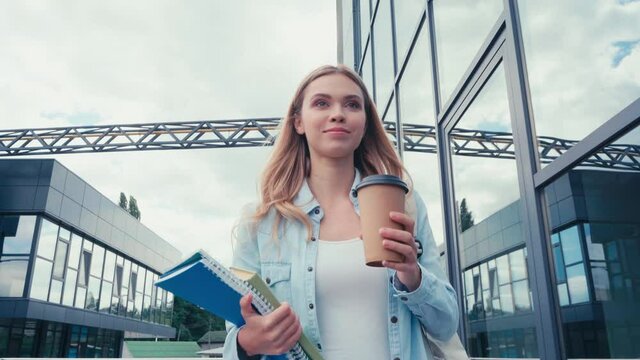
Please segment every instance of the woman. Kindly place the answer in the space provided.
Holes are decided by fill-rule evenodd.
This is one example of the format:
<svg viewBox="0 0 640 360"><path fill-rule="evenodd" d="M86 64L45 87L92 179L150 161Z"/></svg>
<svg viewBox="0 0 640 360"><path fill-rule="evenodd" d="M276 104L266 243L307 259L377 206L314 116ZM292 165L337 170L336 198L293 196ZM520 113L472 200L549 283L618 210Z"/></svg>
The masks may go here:
<svg viewBox="0 0 640 360"><path fill-rule="evenodd" d="M404 169L384 131L374 105L358 75L344 66L322 66L304 78L294 95L261 182L261 201L237 228L232 265L259 273L283 304L271 314L261 316L252 309L250 296L242 297L240 304L246 324L238 329L229 323L223 357L231 359L284 353L294 345L303 331L328 359L430 359L423 345L422 327L438 340L448 340L456 331L458 320L456 296L439 265L439 256L428 222L425 204L415 192L406 199L412 215L390 212L390 219L403 225L405 230L380 229L386 248L404 255L404 263L384 262L382 268L366 267L364 259L357 195L354 190L363 177L374 174L388 174L404 177ZM419 258L414 233L423 246L424 252Z"/></svg>

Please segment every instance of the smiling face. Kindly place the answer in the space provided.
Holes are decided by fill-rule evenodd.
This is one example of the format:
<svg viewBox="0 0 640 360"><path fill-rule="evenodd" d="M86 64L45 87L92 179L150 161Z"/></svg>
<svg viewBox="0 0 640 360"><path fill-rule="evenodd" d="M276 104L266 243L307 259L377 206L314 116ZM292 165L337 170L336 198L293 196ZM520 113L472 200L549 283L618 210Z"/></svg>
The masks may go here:
<svg viewBox="0 0 640 360"><path fill-rule="evenodd" d="M345 75L336 73L320 77L311 82L304 91L304 96L301 108L295 119L295 129L297 133L306 137L310 153L312 159L320 157L335 159L353 159L354 152L359 145L365 132L366 117L363 94L358 85Z"/></svg>

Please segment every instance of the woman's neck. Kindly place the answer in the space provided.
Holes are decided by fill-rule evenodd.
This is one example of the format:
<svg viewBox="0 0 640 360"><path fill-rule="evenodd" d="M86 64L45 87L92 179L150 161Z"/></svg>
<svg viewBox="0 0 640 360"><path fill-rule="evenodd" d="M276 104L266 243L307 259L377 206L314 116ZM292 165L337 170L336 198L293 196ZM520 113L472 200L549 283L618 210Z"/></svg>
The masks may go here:
<svg viewBox="0 0 640 360"><path fill-rule="evenodd" d="M312 159L311 171L307 181L311 191L318 202L324 207L343 197L348 197L355 175L355 169L353 163L353 159L324 159Z"/></svg>

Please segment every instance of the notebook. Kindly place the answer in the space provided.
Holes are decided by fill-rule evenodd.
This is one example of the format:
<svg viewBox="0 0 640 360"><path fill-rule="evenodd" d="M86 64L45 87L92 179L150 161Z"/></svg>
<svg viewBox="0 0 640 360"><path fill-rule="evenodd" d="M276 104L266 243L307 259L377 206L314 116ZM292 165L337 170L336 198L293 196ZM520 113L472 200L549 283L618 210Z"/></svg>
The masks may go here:
<svg viewBox="0 0 640 360"><path fill-rule="evenodd" d="M155 285L168 291L238 326L242 326L244 322L240 310L239 301L242 296L250 292L253 294L252 304L259 314L267 314L276 309L280 304L276 298L258 274L241 269L227 268L214 259L201 249L174 267L162 274ZM322 360L322 356L316 348L303 333L300 340L287 354L283 354L280 358L297 360L301 359Z"/></svg>

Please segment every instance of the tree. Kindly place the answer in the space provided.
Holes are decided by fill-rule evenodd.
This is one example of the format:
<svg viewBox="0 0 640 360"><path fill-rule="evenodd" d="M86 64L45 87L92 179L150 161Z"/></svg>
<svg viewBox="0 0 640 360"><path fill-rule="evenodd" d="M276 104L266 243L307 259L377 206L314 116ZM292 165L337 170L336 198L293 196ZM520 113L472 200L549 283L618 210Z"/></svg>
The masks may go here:
<svg viewBox="0 0 640 360"><path fill-rule="evenodd" d="M172 322L172 326L178 330L177 337L177 341L196 341L209 331L225 330L225 321L175 295Z"/></svg>
<svg viewBox="0 0 640 360"><path fill-rule="evenodd" d="M127 208L128 208L126 195L122 192L120 194L120 200L119 205L122 209L127 210Z"/></svg>
<svg viewBox="0 0 640 360"><path fill-rule="evenodd" d="M474 220L472 212L468 210L467 204L466 202L466 198L463 198L461 203L460 206L460 220L461 232L463 232L470 228L474 225Z"/></svg>
<svg viewBox="0 0 640 360"><path fill-rule="evenodd" d="M129 199L129 205L128 212L134 217L139 220L140 220L141 216L141 213L138 207L136 199L132 196L130 196Z"/></svg>

